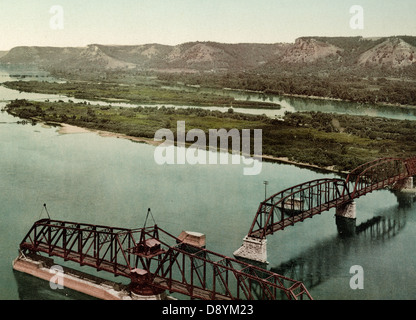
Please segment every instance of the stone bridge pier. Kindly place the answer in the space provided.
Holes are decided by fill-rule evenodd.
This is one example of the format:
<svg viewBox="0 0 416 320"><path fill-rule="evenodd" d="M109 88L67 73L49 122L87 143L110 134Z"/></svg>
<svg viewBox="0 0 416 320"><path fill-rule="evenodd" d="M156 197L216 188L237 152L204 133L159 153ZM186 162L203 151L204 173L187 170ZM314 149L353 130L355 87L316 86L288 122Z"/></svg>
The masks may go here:
<svg viewBox="0 0 416 320"><path fill-rule="evenodd" d="M397 186L393 186L393 191L395 194L397 198L399 205L399 207L403 208L410 207L416 200L416 188L415 181L414 177L410 177L405 179L400 183L399 182Z"/></svg>
<svg viewBox="0 0 416 320"><path fill-rule="evenodd" d="M409 177L405 179L404 178L403 189L405 191L409 191L414 189L414 177L412 176L413 177Z"/></svg>
<svg viewBox="0 0 416 320"><path fill-rule="evenodd" d="M267 264L267 239L263 237L263 239L251 237L247 235L244 237L242 246L232 254L237 258L241 258L249 260L258 262L261 264Z"/></svg>
<svg viewBox="0 0 416 320"><path fill-rule="evenodd" d="M336 217L336 222L338 233L342 236L353 236L356 232L356 201L352 201L344 204L336 208L335 219Z"/></svg>
<svg viewBox="0 0 416 320"><path fill-rule="evenodd" d="M407 193L411 193L416 191L414 181L415 180L413 176L404 179L398 182L391 186L391 189L394 191L401 191Z"/></svg>

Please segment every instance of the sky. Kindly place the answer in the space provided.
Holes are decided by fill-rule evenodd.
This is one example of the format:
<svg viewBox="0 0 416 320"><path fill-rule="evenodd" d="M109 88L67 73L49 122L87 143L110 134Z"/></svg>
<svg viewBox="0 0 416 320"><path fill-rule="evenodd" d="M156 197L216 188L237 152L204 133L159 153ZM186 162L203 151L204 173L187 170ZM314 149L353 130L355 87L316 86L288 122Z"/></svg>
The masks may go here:
<svg viewBox="0 0 416 320"><path fill-rule="evenodd" d="M193 41L214 41L226 43L265 43L294 42L296 38L303 36L353 36L374 37L400 35L416 35L416 0L410 0L121 0L115 1L97 0L0 0L0 50L8 50L17 46L63 46L82 47L92 43L103 44L135 45L150 43L173 45ZM356 11L351 13L350 8L357 4L362 10L362 16L358 17ZM362 28L351 28L351 20L362 22Z"/></svg>

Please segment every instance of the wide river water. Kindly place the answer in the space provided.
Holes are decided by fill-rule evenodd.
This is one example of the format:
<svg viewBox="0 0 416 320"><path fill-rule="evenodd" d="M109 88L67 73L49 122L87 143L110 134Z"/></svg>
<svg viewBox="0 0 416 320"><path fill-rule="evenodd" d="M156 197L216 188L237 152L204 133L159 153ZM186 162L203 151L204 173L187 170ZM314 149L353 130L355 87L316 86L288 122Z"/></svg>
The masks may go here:
<svg viewBox="0 0 416 320"><path fill-rule="evenodd" d="M122 139L100 136L95 133L60 134L58 129L42 125L20 124L18 119L4 112L0 112L0 299L88 299L88 297L70 290L52 290L46 282L12 270L12 261L18 256L18 245L34 222L45 215L43 204L47 204L50 216L55 219L131 228L142 227L149 207L159 226L177 236L183 230L202 232L206 235L208 249L232 257L247 233L259 204L264 198L264 181L268 180L267 195L306 181L335 175L284 164L263 162L261 174L254 176L243 176L244 165L158 165L154 159L155 147ZM416 204L411 197L404 196L402 200L388 190L375 192L357 200L357 226L374 217L381 217L381 222L350 238L341 238L338 234L332 210L268 237L268 269L304 282L314 299L416 299L416 257L414 253L416 241ZM21 93L0 87L0 100L23 98L40 100L58 98L54 96ZM350 267L362 266L364 289L351 289L350 281L354 274L350 273ZM415 116L398 110L392 117L415 119ZM0 81L11 80L4 71L0 76ZM285 100L295 109L297 100ZM0 102L0 110L7 103ZM302 100L301 109L308 101ZM320 105L315 101L311 101L311 105ZM88 273L87 267L79 267Z"/></svg>

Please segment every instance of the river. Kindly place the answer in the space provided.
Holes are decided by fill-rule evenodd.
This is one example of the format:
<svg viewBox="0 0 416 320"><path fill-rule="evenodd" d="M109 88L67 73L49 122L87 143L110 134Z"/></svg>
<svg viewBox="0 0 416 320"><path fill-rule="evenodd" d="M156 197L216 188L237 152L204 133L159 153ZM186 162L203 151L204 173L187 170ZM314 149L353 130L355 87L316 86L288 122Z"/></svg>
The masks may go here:
<svg viewBox="0 0 416 320"><path fill-rule="evenodd" d="M149 207L158 225L174 235L179 235L182 230L201 232L206 235L208 249L229 256L242 244L242 239L247 233L259 204L264 198L264 180L269 181L266 192L270 195L288 187L310 180L335 175L284 164L264 162L261 173L255 176L243 176L243 165L158 165L154 160L154 146L111 137L103 137L94 133L60 134L57 128L42 125L20 124L18 120L5 112L0 112L0 299L90 299L71 290L52 290L46 282L12 270L12 260L17 257L19 244L35 220L45 216L43 204L47 204L50 216L55 219L131 228L142 227ZM357 200L357 225L379 215L386 224L375 225L352 238L338 237L333 211L327 212L268 237L268 269L304 282L314 299L416 299L416 258L414 254L416 239L416 202L399 202L397 196L386 190L375 192ZM21 93L0 86L0 101L25 98L37 100L63 98L59 96ZM364 289L352 289L350 268L357 265L364 269ZM0 77L0 81L10 80L4 72ZM0 110L7 103L0 102ZM87 266L80 269L88 272Z"/></svg>

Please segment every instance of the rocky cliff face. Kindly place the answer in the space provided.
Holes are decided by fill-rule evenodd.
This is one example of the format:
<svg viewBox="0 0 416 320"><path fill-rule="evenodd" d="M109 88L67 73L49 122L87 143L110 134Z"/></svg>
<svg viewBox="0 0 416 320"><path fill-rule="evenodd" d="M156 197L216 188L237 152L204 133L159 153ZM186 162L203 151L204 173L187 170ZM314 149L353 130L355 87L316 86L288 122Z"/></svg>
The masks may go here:
<svg viewBox="0 0 416 320"><path fill-rule="evenodd" d="M331 44L311 38L298 38L293 46L289 47L282 57L281 62L285 63L311 63L317 61L317 60L326 58L330 56L339 56L340 53L344 51L344 50Z"/></svg>
<svg viewBox="0 0 416 320"><path fill-rule="evenodd" d="M394 68L402 68L410 66L416 63L416 48L410 44L399 38L389 38L380 44L369 50L361 55L358 60L358 63L362 65L372 66L376 66Z"/></svg>
<svg viewBox="0 0 416 320"><path fill-rule="evenodd" d="M110 56L103 51L100 46L96 45L89 45L86 49L82 50L79 54L80 60L78 61L90 64L107 69L118 69L135 68L135 64L118 59Z"/></svg>

